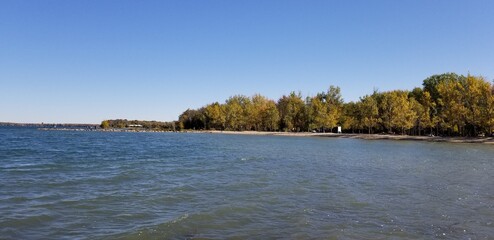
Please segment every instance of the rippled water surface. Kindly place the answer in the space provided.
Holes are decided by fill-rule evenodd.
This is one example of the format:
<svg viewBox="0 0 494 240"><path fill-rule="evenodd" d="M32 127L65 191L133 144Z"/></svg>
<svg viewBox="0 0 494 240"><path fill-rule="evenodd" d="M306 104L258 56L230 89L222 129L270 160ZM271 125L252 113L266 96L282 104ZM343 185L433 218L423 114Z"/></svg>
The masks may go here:
<svg viewBox="0 0 494 240"><path fill-rule="evenodd" d="M317 138L163 133L126 133L41 131L31 128L0 128L0 239L273 239L406 239L429 238L462 239L494 239L494 146L489 145Z"/></svg>

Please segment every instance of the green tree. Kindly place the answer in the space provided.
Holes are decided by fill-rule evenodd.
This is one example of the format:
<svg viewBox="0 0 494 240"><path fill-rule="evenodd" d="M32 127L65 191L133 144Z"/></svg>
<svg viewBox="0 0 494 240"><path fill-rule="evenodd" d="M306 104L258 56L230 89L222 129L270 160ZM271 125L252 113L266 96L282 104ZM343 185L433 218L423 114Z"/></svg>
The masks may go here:
<svg viewBox="0 0 494 240"><path fill-rule="evenodd" d="M380 101L379 104L379 110L382 121L382 124L388 133L390 133L394 130L392 130L395 116L394 115L395 110L397 101L396 100L396 95L392 94L392 92L387 92L383 93L380 93L379 96Z"/></svg>
<svg viewBox="0 0 494 240"><path fill-rule="evenodd" d="M442 127L448 130L449 134L457 134L461 135L464 133L462 131L466 121L466 116L467 110L464 104L465 98L464 92L465 90L463 85L460 81L453 80L449 81L445 81L441 82L437 85L437 90L439 95L438 104L441 108L440 117L440 123Z"/></svg>
<svg viewBox="0 0 494 240"><path fill-rule="evenodd" d="M210 104L205 107L205 114L206 118L207 126L208 129L212 129L221 130L225 129L226 117L225 111L225 107L217 102Z"/></svg>
<svg viewBox="0 0 494 240"><path fill-rule="evenodd" d="M262 129L265 131L276 131L279 129L279 125L280 117L278 109L275 102L272 100L268 100L266 108L264 112L263 110L262 117Z"/></svg>
<svg viewBox="0 0 494 240"><path fill-rule="evenodd" d="M377 127L377 125L381 122L381 118L379 116L379 111L377 99L377 93L372 94L374 95L367 95L362 98L360 98L360 102L357 103L361 118L361 122L362 126L367 128L368 129L368 133L371 134L372 133L372 129Z"/></svg>
<svg viewBox="0 0 494 240"><path fill-rule="evenodd" d="M252 98L250 106L248 113L248 118L251 126L253 126L256 131L262 130L265 131L273 131L278 129L279 113L277 109L276 104L273 100L270 100L259 94L255 94Z"/></svg>
<svg viewBox="0 0 494 240"><path fill-rule="evenodd" d="M337 126L338 123L341 117L343 105L344 102L342 97L340 88L335 86L331 85L327 92L326 97L326 102L328 110L328 115L327 124L328 128L332 129Z"/></svg>
<svg viewBox="0 0 494 240"><path fill-rule="evenodd" d="M295 95L295 92L291 92L290 95L286 96L285 95L280 98L277 105L278 107L280 118L280 127L285 131L300 131L306 129L306 125L307 121L306 115L305 104L300 93Z"/></svg>
<svg viewBox="0 0 494 240"><path fill-rule="evenodd" d="M314 97L313 96L310 100L309 105L309 113L311 121L310 120L309 127L312 129L318 129L322 132L324 132L327 127L328 129L329 125L328 120L330 120L329 117L328 108L324 102L323 98L319 95Z"/></svg>
<svg viewBox="0 0 494 240"><path fill-rule="evenodd" d="M394 91L396 95L397 104L394 110L395 117L393 122L393 126L401 129L401 134L405 134L405 131L411 129L414 125L416 118L417 118L416 113L413 109L413 104L417 102L412 98L412 101L408 97L408 93L401 91Z"/></svg>
<svg viewBox="0 0 494 240"><path fill-rule="evenodd" d="M339 120L342 125L343 130L351 130L352 134L353 132L354 134L356 129L360 129L363 127L359 110L359 104L358 104L354 102L344 103L342 113Z"/></svg>
<svg viewBox="0 0 494 240"><path fill-rule="evenodd" d="M493 134L494 126L494 87L492 84L490 90L490 91L485 92L486 96L487 104L487 106L484 111L483 124L486 131L489 135Z"/></svg>
<svg viewBox="0 0 494 240"><path fill-rule="evenodd" d="M257 95L252 96L251 100L252 104L249 105L248 114L248 119L249 125L253 126L255 131L259 131L263 126L263 112L266 110L268 99L259 94L255 94Z"/></svg>
<svg viewBox="0 0 494 240"><path fill-rule="evenodd" d="M441 74L433 75L423 80L423 90L429 92L433 101L437 103L441 95L441 93L439 93L438 88L437 88L440 83L447 82L460 82L465 78L463 75L459 75L455 73L443 73L445 74Z"/></svg>
<svg viewBox="0 0 494 240"><path fill-rule="evenodd" d="M106 129L110 128L110 124L108 120L104 120L104 122L103 120L100 126L101 128Z"/></svg>
<svg viewBox="0 0 494 240"><path fill-rule="evenodd" d="M429 118L424 120L424 127L428 127L430 128L430 132L432 135L433 131L433 127L436 127L436 136L439 128L440 118L438 114L437 107L436 103L433 100L429 92L428 91L424 91L422 97L421 99L420 97L420 102L424 109L426 115L427 113Z"/></svg>
<svg viewBox="0 0 494 240"><path fill-rule="evenodd" d="M309 128L313 129L315 128L319 129L324 132L327 129L331 130L337 125L340 120L343 106L343 100L340 92L340 88L331 85L326 93L318 93L315 97L309 98L308 105L308 118Z"/></svg>
<svg viewBox="0 0 494 240"><path fill-rule="evenodd" d="M415 113L416 118L415 121L415 126L418 132L418 135L422 135L422 130L429 128L431 133L434 125L433 117L431 113L431 109L433 109L433 103L430 96L429 92L420 90L419 92L415 90L409 99L412 109Z"/></svg>
<svg viewBox="0 0 494 240"><path fill-rule="evenodd" d="M226 101L225 108L225 123L226 129L233 130L237 131L250 130L248 123L248 109L251 103L249 98L245 96L241 95L237 95L232 97L231 97Z"/></svg>
<svg viewBox="0 0 494 240"><path fill-rule="evenodd" d="M382 121L384 128L389 132L393 132L393 129L400 129L402 134L407 130L413 127L414 125L415 114L410 103L408 99L408 92L404 91L396 90L394 91L381 93L381 101L380 105Z"/></svg>
<svg viewBox="0 0 494 240"><path fill-rule="evenodd" d="M181 129L192 129L197 130L204 129L205 125L205 121L204 108L197 110L192 109L188 109L182 113L179 117L179 125Z"/></svg>
<svg viewBox="0 0 494 240"><path fill-rule="evenodd" d="M467 124L471 127L471 131L473 132L473 136L477 136L479 129L484 132L488 129L488 123L492 115L489 114L489 99L492 95L491 88L491 84L483 79L482 77L477 77L470 75L468 75L463 83L464 91L464 101L466 113L466 120Z"/></svg>

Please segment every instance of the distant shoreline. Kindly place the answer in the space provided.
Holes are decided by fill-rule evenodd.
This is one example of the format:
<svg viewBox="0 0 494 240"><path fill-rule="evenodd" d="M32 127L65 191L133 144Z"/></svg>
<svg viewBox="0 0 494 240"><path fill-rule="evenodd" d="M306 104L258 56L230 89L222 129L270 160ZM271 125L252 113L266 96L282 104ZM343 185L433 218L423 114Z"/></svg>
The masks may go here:
<svg viewBox="0 0 494 240"><path fill-rule="evenodd" d="M72 127L89 128L93 128L101 126L98 124L76 123L25 123L5 122L0 122L0 126L9 127L42 127L46 128L61 127Z"/></svg>

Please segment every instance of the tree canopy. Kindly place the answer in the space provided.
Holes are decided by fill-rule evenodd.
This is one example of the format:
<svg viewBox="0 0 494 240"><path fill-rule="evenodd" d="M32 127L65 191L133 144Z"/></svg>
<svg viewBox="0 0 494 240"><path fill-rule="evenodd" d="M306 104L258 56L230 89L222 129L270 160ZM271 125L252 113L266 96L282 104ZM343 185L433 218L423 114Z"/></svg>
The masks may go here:
<svg viewBox="0 0 494 240"><path fill-rule="evenodd" d="M476 136L480 134L491 134L494 127L494 85L483 77L470 75L465 76L454 73L446 73L431 76L423 80L422 87L409 90L397 90L382 92L375 91L370 95L363 96L356 102L344 102L340 92L340 88L332 85L325 91L312 96L303 97L300 93L292 92L281 97L276 101L259 94L249 97L241 95L232 96L223 103L211 103L202 108L195 110L188 109L179 116L178 126L182 129L209 129L242 131L246 130L265 131L288 131L292 132L309 131L328 132L335 131L336 126L342 126L344 132L379 133L408 134L413 135L436 134L452 136Z"/></svg>

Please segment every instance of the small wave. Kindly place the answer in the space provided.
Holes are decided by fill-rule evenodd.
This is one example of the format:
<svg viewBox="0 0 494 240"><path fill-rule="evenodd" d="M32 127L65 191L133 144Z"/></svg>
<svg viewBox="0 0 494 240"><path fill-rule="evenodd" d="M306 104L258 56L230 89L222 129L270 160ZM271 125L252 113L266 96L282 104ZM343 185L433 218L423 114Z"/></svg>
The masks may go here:
<svg viewBox="0 0 494 240"><path fill-rule="evenodd" d="M266 159L262 157L256 157L252 156L250 157L240 157L239 160L242 161L260 161Z"/></svg>
<svg viewBox="0 0 494 240"><path fill-rule="evenodd" d="M38 226L41 224L48 224L55 219L55 216L46 214L42 214L38 215L24 216L20 218L9 217L11 218L5 218L2 222L3 225L8 226L21 226L25 227L34 226Z"/></svg>
<svg viewBox="0 0 494 240"><path fill-rule="evenodd" d="M177 219L174 220L169 223L174 224L175 224L180 222L188 218L189 216L188 212L187 214L186 212L185 214L181 216Z"/></svg>
<svg viewBox="0 0 494 240"><path fill-rule="evenodd" d="M42 162L32 162L28 163L24 162L15 162L11 163L5 164L4 165L0 167L0 169L7 171L14 172L20 172L39 171L53 170L53 165L52 163Z"/></svg>

